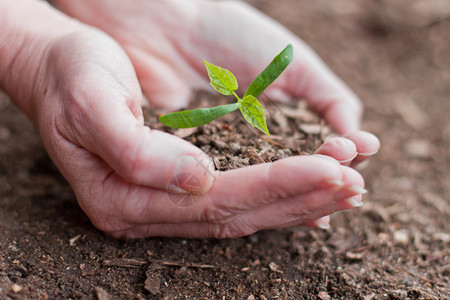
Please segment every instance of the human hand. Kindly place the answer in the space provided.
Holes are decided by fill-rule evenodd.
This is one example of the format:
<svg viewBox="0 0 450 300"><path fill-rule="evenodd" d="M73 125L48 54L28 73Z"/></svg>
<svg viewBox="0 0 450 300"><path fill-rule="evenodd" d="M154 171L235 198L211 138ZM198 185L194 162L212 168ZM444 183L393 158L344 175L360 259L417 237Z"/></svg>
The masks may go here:
<svg viewBox="0 0 450 300"><path fill-rule="evenodd" d="M17 57L12 73L21 73L28 69L38 71L31 82L23 82L20 93L13 90L20 85L11 81L5 88L33 120L52 159L71 185L81 206L96 227L116 237L171 236L210 237L236 237L252 233L258 230L306 224L324 227L329 219L319 217L360 205L364 182L356 171L341 165L334 158L349 161L355 151L355 144L339 138L324 144L321 155L288 158L274 163L259 165L223 173L214 172L210 161L194 146L173 136L144 127L140 106L142 100L138 83L131 63L118 45L104 34L79 24L73 25L69 34L57 34L50 40L32 36L33 41L25 45L36 45L33 57ZM194 186L203 192L190 207L177 206L172 197L181 195L167 192L184 190L190 191L190 187L182 184L172 185L172 179L181 174L191 174L196 180ZM14 95L28 94L29 102L24 103ZM20 54L31 53L25 49Z"/></svg>
<svg viewBox="0 0 450 300"><path fill-rule="evenodd" d="M311 223L321 217L359 204L364 183L360 175L356 171L340 165L336 160L324 156L294 157L271 164L265 164L219 174L213 171L213 167L198 148L174 136L144 127L141 113L139 88L130 63L117 45L105 36L95 32L79 32L61 38L53 44L47 58L48 69L44 74L52 74L54 80L46 80L48 91L45 99L40 99L38 111L38 126L44 142L52 158L73 187L80 205L96 227L116 237L138 237L158 235L200 237L236 237L249 234L261 229L276 228L306 224L323 226L329 219L323 219L316 223ZM190 207L177 206L169 189L180 192L176 187L170 186L171 179L181 174L190 174L196 179L195 186L204 192ZM329 156L337 155L347 161L354 153L353 144L337 139L332 143L326 143ZM190 192L189 186L181 185L177 187Z"/></svg>
<svg viewBox="0 0 450 300"><path fill-rule="evenodd" d="M353 159L353 164L364 160L377 152L379 145L378 139L369 133L359 131L362 107L359 100L343 82L331 72L315 53L297 37L282 26L244 3L235 1L222 1L218 2L201 0L182 1L172 0L165 1L121 0L117 1L99 0L94 2L86 0L75 1L65 0L56 0L57 7L70 15L104 30L119 42L131 57L144 93L152 104L174 109L187 106L193 88L208 88L208 82L202 59L227 67L238 77L243 88L247 87L253 79L285 45L292 42L294 50L294 60L284 73L267 89L266 94L274 99L287 101L304 97L311 107L324 117L328 123L344 136L355 142L357 156Z"/></svg>

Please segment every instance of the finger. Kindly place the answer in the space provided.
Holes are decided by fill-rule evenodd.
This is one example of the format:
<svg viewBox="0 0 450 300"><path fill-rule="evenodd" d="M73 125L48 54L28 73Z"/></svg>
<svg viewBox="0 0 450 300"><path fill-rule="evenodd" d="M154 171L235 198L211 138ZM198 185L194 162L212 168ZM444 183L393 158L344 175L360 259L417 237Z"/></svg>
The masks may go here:
<svg viewBox="0 0 450 300"><path fill-rule="evenodd" d="M288 221L286 215L282 216L282 220L274 223L270 221L274 219L273 212L282 211L279 209L274 210L272 207L265 211L269 211L269 216L259 216L256 218L260 224L259 226L246 219L247 216L238 216L229 222L225 223L195 222L180 223L176 224L170 223L156 223L132 226L128 228L114 231L106 232L117 238L137 238L153 236L181 237L202 238L235 238L251 234L259 230L281 228L297 226L303 226L318 227L324 229L329 228L329 214L339 211L362 206L361 195L354 191L350 192L346 191L333 200L324 200L327 196L331 195L330 191L321 190L307 193L295 199L296 203L307 198L310 203L320 202L325 203L330 202L330 205L325 205L324 208L320 209L302 216L294 216ZM299 209L285 206L286 210L292 215L292 210L297 210ZM355 195L345 199L340 198L351 194ZM360 182L356 177L353 183ZM283 204L278 202L277 208Z"/></svg>
<svg viewBox="0 0 450 300"><path fill-rule="evenodd" d="M336 201L341 201L350 197L357 195L362 195L367 193L367 190L365 190L365 183L363 178L360 173L353 169L349 167L343 166L341 170L342 174L342 181L344 182L344 186L335 193Z"/></svg>
<svg viewBox="0 0 450 300"><path fill-rule="evenodd" d="M343 200L337 201L331 206L328 209L316 211L305 218L301 217L293 220L293 221L279 225L273 228L274 229L303 226L315 228L326 229L330 229L330 215L334 213L359 207L363 205L363 203L361 200L361 195L357 195ZM306 222L311 219L316 219L313 221Z"/></svg>
<svg viewBox="0 0 450 300"><path fill-rule="evenodd" d="M229 218L242 213L258 208L285 198L293 197L315 189L326 188L334 188L339 187L343 184L341 180L342 175L342 171L340 166L321 158L316 157L313 155L286 158L273 163L256 165L251 167L224 172L217 180L210 192L212 197L211 201L206 209L207 220L225 221ZM229 189L231 185L234 189Z"/></svg>
<svg viewBox="0 0 450 300"><path fill-rule="evenodd" d="M186 81L181 79L179 74L172 67L162 60L147 53L138 48L128 47L127 52L129 53L137 74L141 87L149 102L154 105L172 110L180 109L187 106L191 95L191 90Z"/></svg>
<svg viewBox="0 0 450 300"><path fill-rule="evenodd" d="M327 209L317 211L313 213L306 218L301 217L289 223L281 224L283 225L276 228L281 228L303 226L324 229L330 229L330 215L341 211L348 210L353 208L357 208L363 205L362 199L362 195L357 195L343 200L337 201L333 204ZM314 221L306 222L309 219L315 219Z"/></svg>
<svg viewBox="0 0 450 300"><path fill-rule="evenodd" d="M342 211L350 209L359 207L363 205L362 198L362 193L342 200L337 201L333 204L328 209L317 211L310 215L308 218L313 218L320 217L313 221L305 223L305 218L299 218L289 223L284 224L280 228L288 227L303 226L315 228L326 229L330 229L330 215L336 212Z"/></svg>
<svg viewBox="0 0 450 300"><path fill-rule="evenodd" d="M247 223L243 223L241 220L223 224L217 223L210 223L206 222L200 223L196 222L190 223L181 223L175 224L171 223L138 225L124 229L113 231L107 231L106 233L116 238L137 238L163 236L168 237L208 238L236 238L252 234L259 230L268 229L273 229L302 226L317 227L323 229L329 229L330 217L322 214L325 212L321 211L312 214L305 218L297 218L290 222L286 222L280 225L274 226L265 226L258 228L251 226ZM351 204L344 201L335 204L335 209L345 209L352 208ZM317 220L311 222L312 218Z"/></svg>
<svg viewBox="0 0 450 300"><path fill-rule="evenodd" d="M353 205L356 203L346 201L348 198L362 194L366 192L363 187L364 183L361 175L353 169L347 167L343 167L343 175L342 179L344 186L338 190L334 189L324 189L316 190L292 197L279 200L262 207L249 211L237 217L238 220L233 220L233 222L239 222L240 226L232 226L238 228L245 228L250 231L255 231L270 228L279 228L291 226L295 226L313 221L320 217L331 214L337 211L350 208L349 205Z"/></svg>
<svg viewBox="0 0 450 300"><path fill-rule="evenodd" d="M191 174L199 181L199 189L206 192L212 184L214 168L209 157L196 147L189 143L172 135L146 127L140 118L136 118L129 106L125 96L113 89L108 89L99 84L94 87L90 87L78 94L76 98L88 99L87 110L82 112L83 119L74 121L65 133L70 136L69 140L73 140L87 150L98 155L116 172L127 182L166 190L183 191L183 186L179 186L173 178L181 174ZM91 99L92 95L96 95L95 99ZM68 128L64 123L61 127Z"/></svg>
<svg viewBox="0 0 450 300"><path fill-rule="evenodd" d="M331 137L333 138L326 139L324 143L317 149L315 153L330 156L337 160L340 164L344 165L348 165L357 155L357 149L354 143L350 140L345 138L337 137Z"/></svg>
<svg viewBox="0 0 450 300"><path fill-rule="evenodd" d="M362 131L355 131L344 136L348 139L354 143L356 147L357 155L353 161L352 160L352 164L357 164L362 162L366 160L377 153L380 147L380 142L378 138L374 135L368 132Z"/></svg>
<svg viewBox="0 0 450 300"><path fill-rule="evenodd" d="M248 235L262 229L271 229L304 226L325 229L329 228L330 218L328 215L324 215L324 211L320 211L312 214L305 218L297 218L290 222L286 222L281 225L270 227L269 226L258 229L251 227L246 223L238 222L232 222L224 224L212 223L195 223L167 224L150 224L134 226L129 228L115 231L110 231L106 233L116 238L137 238L161 236L168 237L208 238L235 238ZM333 209L337 211L352 208L357 206L344 200L336 203L328 209L333 213ZM352 198L360 198L360 196L356 196ZM311 218L316 220L309 221ZM357 203L361 200L355 200Z"/></svg>
<svg viewBox="0 0 450 300"><path fill-rule="evenodd" d="M60 101L62 114L51 123L50 119L42 121L47 126L56 126L59 134L74 144L98 156L125 180L134 184L178 191L184 190L182 186L177 186L177 181L170 181L179 174L194 174L202 191L207 191L212 182L213 165L211 161L201 150L189 143L172 135L146 127L143 123L142 112L139 107L142 97L137 79L129 59L118 45L111 39L95 31L89 36L109 51L88 51L93 46L80 35L67 37L73 43L67 44L65 39L58 42L52 52L52 61L60 75L58 88L60 93L64 93L64 101ZM64 55L74 49L69 48L76 41L83 49L68 57ZM61 65L68 66L61 72Z"/></svg>
<svg viewBox="0 0 450 300"><path fill-rule="evenodd" d="M294 46L294 60L287 70L287 88L294 97L303 97L307 100L311 107L325 118L327 122L341 134L352 132L359 129L362 112L362 106L358 98L348 87L345 83L334 74L312 50L301 41L297 41Z"/></svg>
<svg viewBox="0 0 450 300"><path fill-rule="evenodd" d="M329 215L328 215L320 218L311 222L305 223L307 224L303 223L299 224L299 225L308 227L324 229L329 229L330 227L330 219L331 219Z"/></svg>
<svg viewBox="0 0 450 300"><path fill-rule="evenodd" d="M215 14L205 14L211 17L210 24L214 24L221 18L217 18L217 14L224 17L234 15L238 21L231 24L231 29L221 33L221 39L210 45L212 49L230 49L227 45L239 43L245 51L241 51L239 60L225 52L218 58L223 65L233 66L234 72L242 78L241 87L247 86L260 70L258 66L266 64L288 43L292 43L294 51L294 58L292 62L283 73L267 90L267 94L275 96L281 100L285 100L287 94L292 98L305 98L314 110L323 115L327 122L341 134L355 131L359 129L362 110L362 105L357 97L323 62L313 50L302 41L275 21L262 14L249 6L241 2L221 2L216 7ZM258 24L258 30L250 30L243 32L241 28L255 28L253 24ZM218 27L212 26L204 30L213 30ZM251 51L247 49L260 49L257 51Z"/></svg>
<svg viewBox="0 0 450 300"><path fill-rule="evenodd" d="M203 222L224 223L237 215L281 199L295 196L319 188L332 188L343 185L341 181L343 167L324 159L313 156L303 156L283 159L274 163L260 164L249 167L225 172L218 175L211 189L205 194L196 198L190 206L179 206L177 195L160 190L141 186L131 186L121 189L127 192L118 193L116 187L126 184L120 176L113 174L103 182L104 197L111 200L105 202L120 208L120 216L115 216L128 224L169 223ZM111 209L111 211L118 211L118 209Z"/></svg>
<svg viewBox="0 0 450 300"><path fill-rule="evenodd" d="M235 233L244 235L265 229L276 229L297 226L302 224L309 223L318 218L323 216L322 211L330 207L335 200L334 191L330 190L320 190L303 194L299 196L281 200L277 202L277 205L270 205L247 213L239 216L232 222L237 224L229 225L230 228L237 229L243 229L243 231Z"/></svg>

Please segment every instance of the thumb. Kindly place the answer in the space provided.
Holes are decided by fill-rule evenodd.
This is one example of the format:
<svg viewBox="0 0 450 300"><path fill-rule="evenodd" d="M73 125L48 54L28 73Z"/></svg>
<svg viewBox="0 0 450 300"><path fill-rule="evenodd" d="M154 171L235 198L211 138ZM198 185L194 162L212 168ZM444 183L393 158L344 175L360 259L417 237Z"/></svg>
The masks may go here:
<svg viewBox="0 0 450 300"><path fill-rule="evenodd" d="M215 178L214 167L210 158L201 150L189 143L177 137L161 131L151 129L136 123L125 127L129 130L124 130L120 127L116 127L107 140L99 141L98 150L111 167L123 178L131 183L165 189L174 192L182 192L197 193L199 189L201 193L206 192L211 186ZM109 146L101 147L102 142Z"/></svg>
<svg viewBox="0 0 450 300"><path fill-rule="evenodd" d="M101 158L126 181L134 184L152 187L175 192L205 193L211 186L215 178L214 166L210 158L201 150L188 142L170 134L144 126L141 115L136 117L127 104L113 99L113 93L103 95L108 101L97 100L81 125L76 125L76 143L92 153L96 154Z"/></svg>
<svg viewBox="0 0 450 300"><path fill-rule="evenodd" d="M295 48L294 60L288 70L287 78L288 90L295 97L304 97L311 107L325 118L328 123L340 133L344 134L355 131L359 129L362 113L362 106L360 100L342 80L335 75L313 51L305 44L299 40Z"/></svg>

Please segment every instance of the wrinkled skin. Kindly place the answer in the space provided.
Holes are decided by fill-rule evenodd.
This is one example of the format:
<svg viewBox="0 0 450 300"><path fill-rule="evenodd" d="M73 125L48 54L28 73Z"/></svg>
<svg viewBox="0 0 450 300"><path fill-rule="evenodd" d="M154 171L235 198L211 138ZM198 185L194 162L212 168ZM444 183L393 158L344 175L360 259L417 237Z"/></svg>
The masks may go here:
<svg viewBox="0 0 450 300"><path fill-rule="evenodd" d="M33 78L22 77L22 86L11 80L2 86L34 122L51 157L74 190L80 205L96 227L116 237L173 236L229 238L246 235L265 229L303 225L326 227L331 213L361 205L364 182L360 174L345 165L363 161L378 150L379 140L369 133L358 131L361 113L361 104L354 94L336 77L332 74L308 47L278 24L245 5L237 3L200 1L112 1L62 0L55 3L59 9L83 22L104 30L108 35L59 14L43 4L38 4L46 22L57 22L58 26L52 26L51 34L30 37L34 52L22 51L16 60L16 73L35 69ZM330 138L311 156L293 157L269 163L221 173L215 171L210 161L200 149L174 136L144 127L141 106L144 102L141 87L150 105L158 105L173 109L186 106L192 88L207 88L208 82L202 64L202 58L228 68L238 77L242 86L246 86L288 42L294 43L295 60L267 93L272 97L287 101L304 96L316 111L346 137ZM194 174L202 193L193 205L181 208L172 202L168 190L182 192L187 187L171 184L171 179L181 173Z"/></svg>

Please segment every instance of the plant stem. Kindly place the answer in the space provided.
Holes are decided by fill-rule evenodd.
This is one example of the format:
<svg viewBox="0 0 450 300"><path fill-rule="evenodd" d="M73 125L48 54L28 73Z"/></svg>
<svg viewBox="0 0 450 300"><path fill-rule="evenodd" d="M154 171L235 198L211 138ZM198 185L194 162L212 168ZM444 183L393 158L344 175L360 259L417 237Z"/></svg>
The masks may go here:
<svg viewBox="0 0 450 300"><path fill-rule="evenodd" d="M242 99L233 91L233 95L235 96L239 103Z"/></svg>

